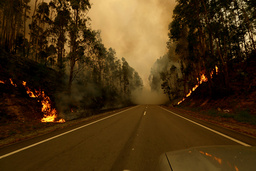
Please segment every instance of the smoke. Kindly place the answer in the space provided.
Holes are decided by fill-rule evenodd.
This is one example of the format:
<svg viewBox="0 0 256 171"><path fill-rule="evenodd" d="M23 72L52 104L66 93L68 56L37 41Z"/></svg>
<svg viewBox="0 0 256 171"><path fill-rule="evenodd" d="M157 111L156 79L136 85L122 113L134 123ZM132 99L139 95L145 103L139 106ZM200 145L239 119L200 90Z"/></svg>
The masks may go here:
<svg viewBox="0 0 256 171"><path fill-rule="evenodd" d="M162 103L166 98L162 91L156 92L151 92L149 89L149 84L148 79L151 68L158 57L161 56L167 52L166 43L168 40L168 26L172 19L172 14L175 4L175 0L97 0L90 0L92 7L88 14L91 19L91 27L95 30L101 30L101 35L103 43L107 48L111 47L115 49L118 57L125 57L130 66L132 66L139 74L143 80L145 88L142 92L134 92L134 101L141 104L146 103L145 99L151 103ZM30 4L32 8L30 13L33 13L34 4L35 0L31 0ZM45 2L49 2L51 0L45 0ZM152 99L151 101L147 99Z"/></svg>
<svg viewBox="0 0 256 171"><path fill-rule="evenodd" d="M72 85L71 92L71 96L68 92L67 89L64 91L58 92L56 95L56 106L58 110L60 116L66 120L70 120L78 118L84 115L88 115L87 114L92 111L86 111L86 107L91 105L93 103L91 98L101 96L100 92L97 86L98 85L96 85L92 83L88 83L86 86L75 80ZM67 79L63 81L67 82L64 84L66 85L68 84Z"/></svg>
<svg viewBox="0 0 256 171"><path fill-rule="evenodd" d="M168 102L169 101L168 97L164 94L162 89L161 89L158 91L151 91L150 89L146 88L145 88L142 90L137 89L136 91L132 92L132 99L133 103L138 104L164 104Z"/></svg>
<svg viewBox="0 0 256 171"><path fill-rule="evenodd" d="M92 29L101 30L101 34L103 42L107 47L113 47L116 51L118 57L125 57L129 64L139 73L143 80L145 86L148 87L148 77L151 68L156 59L167 52L166 43L168 40L168 26L172 19L172 12L175 5L175 0L124 0L99 0L95 1L91 0L92 8L89 13L89 15L92 20Z"/></svg>
<svg viewBox="0 0 256 171"><path fill-rule="evenodd" d="M125 57L129 64L139 73L143 80L145 86L148 86L148 77L150 73L150 69L158 57L161 56L167 52L166 43L168 40L168 26L172 19L172 14L175 4L175 0L99 0L89 0L92 6L88 14L91 19L91 25L93 30L101 30L101 34L103 42L108 48L111 47L115 49L118 57ZM31 7L30 15L32 15L34 10L35 0L31 0L29 4ZM48 3L51 0L39 0L38 3L43 1ZM27 23L31 23L31 17ZM29 29L27 27L27 38Z"/></svg>

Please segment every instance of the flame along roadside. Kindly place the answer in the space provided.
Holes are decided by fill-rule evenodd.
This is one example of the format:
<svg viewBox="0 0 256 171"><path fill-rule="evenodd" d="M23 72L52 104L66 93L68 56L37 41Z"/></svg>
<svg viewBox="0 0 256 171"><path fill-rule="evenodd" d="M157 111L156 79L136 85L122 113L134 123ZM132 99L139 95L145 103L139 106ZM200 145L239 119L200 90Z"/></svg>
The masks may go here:
<svg viewBox="0 0 256 171"><path fill-rule="evenodd" d="M51 107L51 101L49 97L49 96L46 95L44 91L39 90L34 90L34 92L28 87L26 82L24 80L22 84L25 87L27 95L28 94L30 98L35 98L42 99L37 102L41 101L42 105L42 109L40 110L44 113L44 117L41 120L41 122L53 122L64 123L65 121L66 120L62 119L56 121L58 114L56 110L56 109ZM18 86L12 82L14 81L10 78L9 80L12 85L16 87ZM5 81L0 80L1 85L2 84L5 84Z"/></svg>
<svg viewBox="0 0 256 171"><path fill-rule="evenodd" d="M198 84L197 84L190 90L189 91L187 95L180 101L179 100L178 105L184 101L185 101L185 99L191 95L199 86L200 85L204 82L207 82L208 80L208 79L203 72L200 76L200 78L201 79L197 78ZM214 69L216 73L217 76L219 71L219 70L217 66L215 66L215 69L214 68L212 72L211 70L210 77L212 78L214 73Z"/></svg>

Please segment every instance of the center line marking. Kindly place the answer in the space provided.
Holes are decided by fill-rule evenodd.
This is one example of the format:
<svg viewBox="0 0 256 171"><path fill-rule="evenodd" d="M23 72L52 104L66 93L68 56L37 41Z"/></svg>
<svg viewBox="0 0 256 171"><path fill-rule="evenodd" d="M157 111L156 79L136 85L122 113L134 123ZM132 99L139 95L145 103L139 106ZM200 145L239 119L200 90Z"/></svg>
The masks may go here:
<svg viewBox="0 0 256 171"><path fill-rule="evenodd" d="M144 117L146 115L146 111L144 111Z"/></svg>

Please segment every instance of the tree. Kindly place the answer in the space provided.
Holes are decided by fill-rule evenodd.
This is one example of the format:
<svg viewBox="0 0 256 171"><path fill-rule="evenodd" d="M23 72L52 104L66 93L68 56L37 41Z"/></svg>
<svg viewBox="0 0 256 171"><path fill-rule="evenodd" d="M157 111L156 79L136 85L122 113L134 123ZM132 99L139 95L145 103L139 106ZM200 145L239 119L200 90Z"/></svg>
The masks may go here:
<svg viewBox="0 0 256 171"><path fill-rule="evenodd" d="M78 50L82 47L78 44L82 41L80 40L79 40L82 28L86 27L86 19L83 13L88 11L91 7L91 6L88 0L68 0L68 2L70 2L72 9L73 13L71 19L71 21L69 27L70 47L70 73L69 77L68 90L69 94L71 94L71 88L73 80L74 72L74 68L76 63L80 57L80 56L77 55Z"/></svg>
<svg viewBox="0 0 256 171"><path fill-rule="evenodd" d="M1 41L0 39L1 46L3 46L7 52L14 52L15 50L15 41L16 37L21 31L22 26L23 22L22 18L23 14L23 1L21 0L13 0L9 1L3 0L5 1L1 1L0 13L2 18L1 23L1 28L0 33Z"/></svg>
<svg viewBox="0 0 256 171"><path fill-rule="evenodd" d="M64 47L67 40L66 38L66 34L68 29L68 25L71 19L70 12L68 9L66 4L65 3L65 2L60 1L60 3L56 6L55 4L51 3L49 4L57 11L57 15L54 20L52 30L53 34L57 37L57 65L60 71L63 71L64 67L63 59L64 57Z"/></svg>
<svg viewBox="0 0 256 171"><path fill-rule="evenodd" d="M43 2L39 4L37 10L35 10L34 14L32 17L32 22L30 25L30 35L31 43L33 47L33 54L35 61L38 61L45 64L47 63L47 55L46 50L48 46L48 41L47 39L49 35L49 29L48 24L49 26L52 22L49 17L50 10L48 4L44 2Z"/></svg>

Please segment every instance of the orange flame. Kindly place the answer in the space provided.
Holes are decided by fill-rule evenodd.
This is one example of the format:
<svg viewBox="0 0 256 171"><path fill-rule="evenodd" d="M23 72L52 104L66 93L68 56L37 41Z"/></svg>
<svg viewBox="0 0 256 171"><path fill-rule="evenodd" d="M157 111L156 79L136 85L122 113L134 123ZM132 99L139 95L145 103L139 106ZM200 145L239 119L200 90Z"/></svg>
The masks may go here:
<svg viewBox="0 0 256 171"><path fill-rule="evenodd" d="M38 98L42 99L41 101L42 105L42 109L40 110L44 113L44 117L41 120L41 122L55 122L62 123L66 121L63 119L59 119L61 120L56 121L57 116L57 112L56 109L52 108L51 105L51 101L49 97L49 96L46 95L44 91L40 91L34 90L34 92L28 87L26 82L24 81L23 80L22 84L25 88L26 89L26 93L32 98ZM13 81L10 77L10 82L13 86L17 87L17 85L13 83ZM5 84L5 81L0 80L1 85L2 84ZM40 102L39 99L38 102Z"/></svg>
<svg viewBox="0 0 256 171"><path fill-rule="evenodd" d="M193 91L194 92L199 86L200 85L204 82L207 82L208 80L208 78L204 75L206 74L201 74L200 79L199 81L199 78L197 78L198 84L194 86L190 91L189 89L188 95L187 93L186 98L185 96L182 100L178 102L178 105L184 101L185 101L185 99L191 95ZM215 68L216 76L218 73L218 68L216 65ZM214 73L214 72L213 70L210 74L211 79L212 78Z"/></svg>
<svg viewBox="0 0 256 171"><path fill-rule="evenodd" d="M57 113L56 109L52 109L51 106L50 102L51 102L49 97L45 95L44 91L39 91L35 90L35 93L27 86L25 81L22 82L24 83L22 83L26 90L26 93L30 96L28 97L35 98L42 98L41 102L43 107L42 106L42 111L44 114L44 118L41 119L41 122L65 122L65 120L63 119L58 120L60 121L55 121L55 120L57 117ZM13 83L12 79L10 77L10 82L13 86L17 87L17 85ZM0 80L0 83L5 84L5 82ZM47 119L49 118L54 118L52 119Z"/></svg>
<svg viewBox="0 0 256 171"><path fill-rule="evenodd" d="M12 79L11 78L9 79L11 84L16 87L17 87L17 85L13 83Z"/></svg>
<svg viewBox="0 0 256 171"><path fill-rule="evenodd" d="M26 89L28 95L33 98L42 98L41 103L42 103L42 107L41 111L44 113L44 117L41 120L41 122L57 122L62 123L66 121L63 119L59 119L61 120L56 121L57 116L57 112L56 109L52 108L51 105L51 101L49 97L49 96L46 95L44 91L39 91L35 90L35 93L31 91L29 87L27 86L25 81L23 81L23 85Z"/></svg>
<svg viewBox="0 0 256 171"><path fill-rule="evenodd" d="M14 86L17 87L17 85L13 83L13 81L10 77L9 79L10 83ZM2 84L5 84L5 81L0 80L1 85Z"/></svg>

